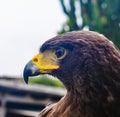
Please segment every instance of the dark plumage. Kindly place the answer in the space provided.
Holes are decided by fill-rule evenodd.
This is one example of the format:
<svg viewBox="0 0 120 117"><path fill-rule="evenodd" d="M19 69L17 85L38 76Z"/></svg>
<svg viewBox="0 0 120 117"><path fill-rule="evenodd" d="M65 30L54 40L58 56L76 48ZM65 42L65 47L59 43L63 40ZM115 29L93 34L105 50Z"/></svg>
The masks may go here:
<svg viewBox="0 0 120 117"><path fill-rule="evenodd" d="M47 73L56 77L63 82L67 90L67 94L57 103L49 106L44 109L39 115L39 117L120 117L120 53L118 49L114 45L112 42L102 35L95 32L89 31L75 31L57 36L51 39L44 43L40 49L40 53L44 57L35 57L31 60L36 68L37 65L36 72L32 73L33 69L29 68L29 65L27 64L24 71L24 76L26 83L28 80L28 76L36 75L41 74ZM45 64L40 63L43 59L47 65L49 63L47 67L43 65ZM48 66L54 65L52 67L48 67ZM48 57L45 56L48 55Z"/></svg>

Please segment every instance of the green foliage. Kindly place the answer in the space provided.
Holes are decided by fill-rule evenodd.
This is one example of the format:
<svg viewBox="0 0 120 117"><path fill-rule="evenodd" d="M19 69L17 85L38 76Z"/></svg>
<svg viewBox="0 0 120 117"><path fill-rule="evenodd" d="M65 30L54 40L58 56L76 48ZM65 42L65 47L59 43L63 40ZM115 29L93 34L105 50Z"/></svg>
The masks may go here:
<svg viewBox="0 0 120 117"><path fill-rule="evenodd" d="M86 27L88 27L90 31L91 30L96 31L103 34L109 38L111 40L120 48L120 0L67 0L68 2L68 4L65 3L65 0L60 0L60 3L62 7L63 11L67 17L67 21L64 24L61 31L59 31L59 34L62 33L74 30L80 30ZM79 14L75 13L78 11L79 11Z"/></svg>
<svg viewBox="0 0 120 117"><path fill-rule="evenodd" d="M48 86L59 87L64 88L64 85L58 80L54 78L49 77L49 76L44 75L42 76L34 77L30 77L29 79L29 83L32 84L40 84Z"/></svg>

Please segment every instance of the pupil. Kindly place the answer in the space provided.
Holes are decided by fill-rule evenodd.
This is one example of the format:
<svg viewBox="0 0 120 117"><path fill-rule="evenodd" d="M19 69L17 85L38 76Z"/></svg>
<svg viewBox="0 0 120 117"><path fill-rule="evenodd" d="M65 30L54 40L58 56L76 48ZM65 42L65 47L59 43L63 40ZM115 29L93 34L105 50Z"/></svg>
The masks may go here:
<svg viewBox="0 0 120 117"><path fill-rule="evenodd" d="M58 49L57 51L56 49L56 54L57 58L59 58L63 56L64 54L64 50L62 49Z"/></svg>

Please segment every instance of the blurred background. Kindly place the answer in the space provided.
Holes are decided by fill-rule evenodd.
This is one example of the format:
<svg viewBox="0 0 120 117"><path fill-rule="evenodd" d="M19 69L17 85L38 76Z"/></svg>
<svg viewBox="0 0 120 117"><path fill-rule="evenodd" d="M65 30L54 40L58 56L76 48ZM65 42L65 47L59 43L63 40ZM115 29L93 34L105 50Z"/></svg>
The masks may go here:
<svg viewBox="0 0 120 117"><path fill-rule="evenodd" d="M66 92L62 83L54 78L50 76L45 75L40 77L30 78L30 84L26 86L22 78L22 74L24 66L38 51L41 45L47 40L59 34L75 30L89 30L96 31L103 34L111 40L120 50L120 0L116 0L112 1L108 0L51 0L53 1L46 0L42 1L38 0L1 0L0 3L0 56L1 54L0 61L0 117L33 117L38 112L45 107L46 104L55 102L59 100Z"/></svg>

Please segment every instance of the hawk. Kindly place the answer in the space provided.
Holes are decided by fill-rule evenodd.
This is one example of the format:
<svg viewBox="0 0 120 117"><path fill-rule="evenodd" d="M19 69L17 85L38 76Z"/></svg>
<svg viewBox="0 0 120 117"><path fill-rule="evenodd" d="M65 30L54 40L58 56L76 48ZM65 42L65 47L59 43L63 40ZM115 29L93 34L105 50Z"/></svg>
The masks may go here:
<svg viewBox="0 0 120 117"><path fill-rule="evenodd" d="M40 48L38 54L33 57L27 64L24 69L24 79L27 84L29 76L33 76L43 74L49 74L56 77L63 83L67 90L66 94L59 102L46 107L43 111L41 111L38 117L120 117L120 52L115 45L104 36L96 32L90 31L75 31L59 35L45 42Z"/></svg>

